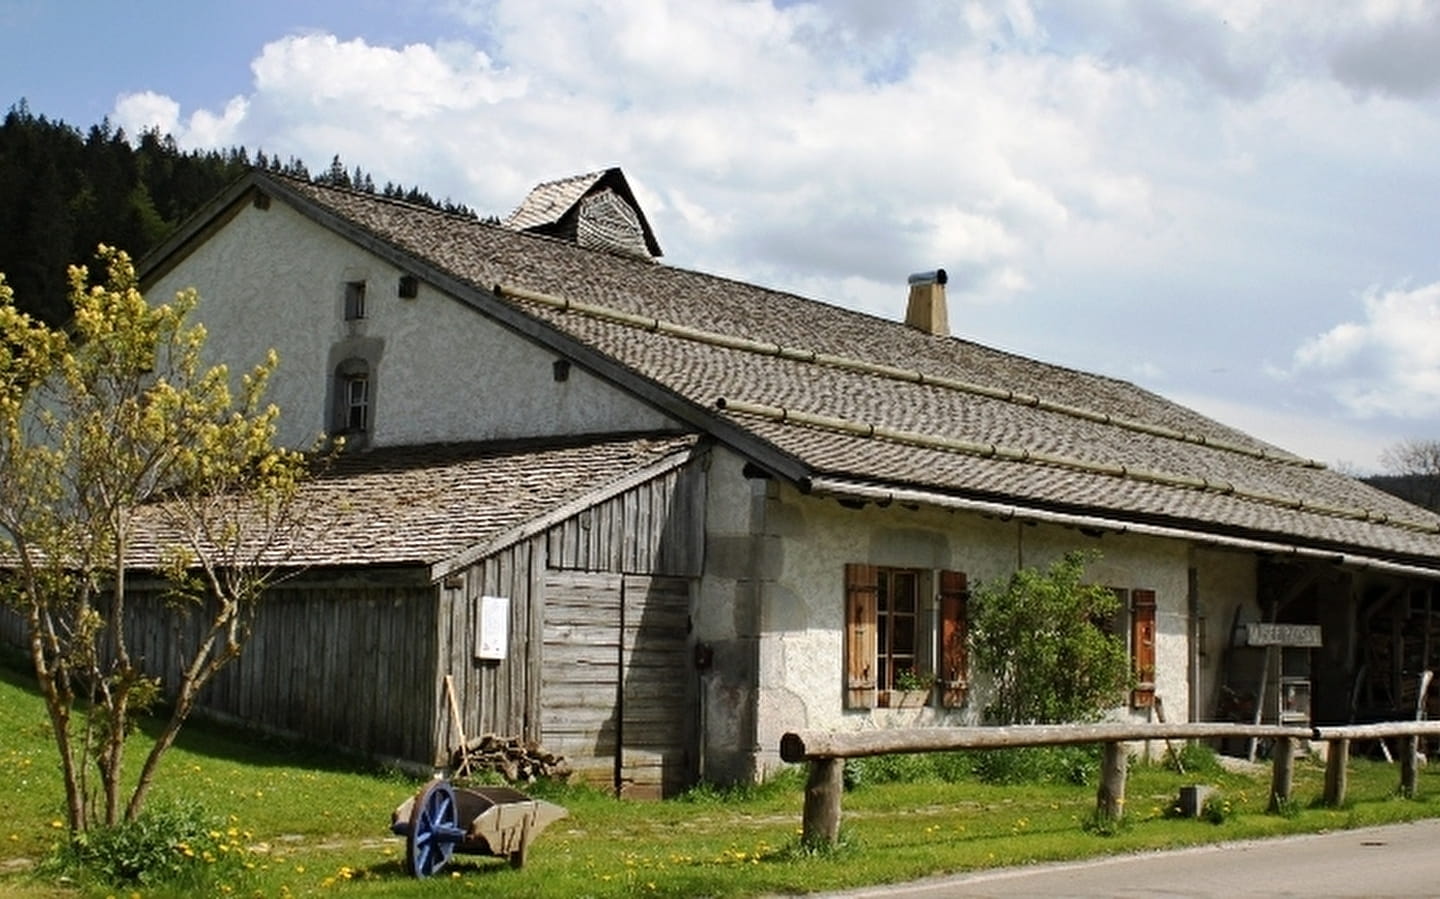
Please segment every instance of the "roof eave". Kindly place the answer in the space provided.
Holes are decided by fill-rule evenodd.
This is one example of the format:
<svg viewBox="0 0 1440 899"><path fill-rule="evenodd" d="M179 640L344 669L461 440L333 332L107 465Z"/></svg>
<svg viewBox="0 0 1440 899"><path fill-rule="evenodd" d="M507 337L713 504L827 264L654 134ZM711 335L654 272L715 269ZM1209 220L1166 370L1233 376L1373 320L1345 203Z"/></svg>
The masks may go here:
<svg viewBox="0 0 1440 899"><path fill-rule="evenodd" d="M1339 565L1410 577L1440 580L1440 561L1417 558L1391 558L1362 547L1349 547L1299 539L1291 535L1240 531L1225 528L1205 529L1203 521L1181 525L1099 509L1064 508L1041 503L1028 504L1009 500L949 493L920 487L892 485L834 475L816 475L809 483L812 494L880 503L911 503L972 512L1007 520L1029 521L1107 532L1179 539L1214 546L1324 561Z"/></svg>

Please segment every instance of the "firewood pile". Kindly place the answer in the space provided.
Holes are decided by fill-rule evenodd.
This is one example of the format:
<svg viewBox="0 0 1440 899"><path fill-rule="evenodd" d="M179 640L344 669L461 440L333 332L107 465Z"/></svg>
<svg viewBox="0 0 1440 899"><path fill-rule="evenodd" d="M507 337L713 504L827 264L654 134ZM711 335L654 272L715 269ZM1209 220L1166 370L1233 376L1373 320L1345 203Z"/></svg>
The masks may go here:
<svg viewBox="0 0 1440 899"><path fill-rule="evenodd" d="M503 737L491 733L469 740L451 753L451 769L460 776L497 771L508 783L531 783L540 778L565 779L572 771L563 757L547 751L540 744L517 737Z"/></svg>

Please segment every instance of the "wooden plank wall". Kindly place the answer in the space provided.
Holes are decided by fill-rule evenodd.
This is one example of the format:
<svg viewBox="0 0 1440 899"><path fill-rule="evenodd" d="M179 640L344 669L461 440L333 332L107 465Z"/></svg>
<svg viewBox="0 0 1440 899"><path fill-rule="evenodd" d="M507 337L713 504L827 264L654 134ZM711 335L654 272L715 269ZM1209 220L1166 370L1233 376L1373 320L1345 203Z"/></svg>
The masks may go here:
<svg viewBox="0 0 1440 899"><path fill-rule="evenodd" d="M433 754L431 723L444 706L433 679L434 664L435 587L427 586L308 586L295 582L270 592L242 655L220 672L201 695L202 708L221 717L377 757L424 761ZM131 654L170 685L178 681L180 653L197 639L201 623L159 606L156 593L137 594L131 601Z"/></svg>
<svg viewBox="0 0 1440 899"><path fill-rule="evenodd" d="M541 741L543 668L547 572L561 570L698 577L703 569L706 474L700 464L692 463L659 476L554 525L536 537L511 546L466 568L441 594L437 683L451 675L464 726L458 729L447 710L435 720L435 746L443 748L456 746L461 728L468 739L487 732ZM504 660L479 660L474 657L481 596L504 596L510 600L509 652Z"/></svg>
<svg viewBox="0 0 1440 899"><path fill-rule="evenodd" d="M6 605L0 604L0 644L28 652L27 627L23 615L17 610Z"/></svg>
<svg viewBox="0 0 1440 899"><path fill-rule="evenodd" d="M543 571L544 537L538 537L518 543L467 568L457 580L442 587L438 626L440 667L435 678L439 684L450 675L463 720L459 728L447 706L433 724L433 742L442 754L458 745L461 731L467 739L487 733L538 739L539 684L530 667L530 660L540 656L530 648L540 644L540 607L530 599L541 593L534 581ZM511 602L507 657L497 660L477 659L480 598L484 596L506 597Z"/></svg>
<svg viewBox="0 0 1440 899"><path fill-rule="evenodd" d="M547 533L547 566L557 569L699 577L703 573L705 478L702 468L693 463L656 478L582 512L551 528Z"/></svg>

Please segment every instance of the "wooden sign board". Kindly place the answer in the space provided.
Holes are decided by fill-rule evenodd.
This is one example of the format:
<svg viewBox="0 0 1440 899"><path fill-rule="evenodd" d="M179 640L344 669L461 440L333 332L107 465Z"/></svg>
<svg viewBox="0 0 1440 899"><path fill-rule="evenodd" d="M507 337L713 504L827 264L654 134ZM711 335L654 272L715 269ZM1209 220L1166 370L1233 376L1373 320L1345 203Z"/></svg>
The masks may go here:
<svg viewBox="0 0 1440 899"><path fill-rule="evenodd" d="M1285 624L1277 623L1248 623L1246 627L1247 631L1247 645L1255 646L1309 647L1313 648L1322 646L1322 633L1320 625Z"/></svg>

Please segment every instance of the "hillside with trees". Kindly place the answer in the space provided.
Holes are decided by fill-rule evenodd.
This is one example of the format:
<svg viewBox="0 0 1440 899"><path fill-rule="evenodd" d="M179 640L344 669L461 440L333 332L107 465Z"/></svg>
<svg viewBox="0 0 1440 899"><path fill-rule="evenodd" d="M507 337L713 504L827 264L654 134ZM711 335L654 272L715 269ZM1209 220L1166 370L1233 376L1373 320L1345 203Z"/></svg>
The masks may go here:
<svg viewBox="0 0 1440 899"><path fill-rule="evenodd" d="M183 220L252 167L310 180L358 189L467 215L475 214L461 204L436 200L422 190L387 183L377 191L373 177L358 168L347 170L337 154L327 169L313 177L302 161L257 151L252 159L244 146L223 150L181 151L172 137L148 130L134 140L106 120L85 130L35 114L23 99L9 110L0 126L0 265L21 309L54 326L67 319L67 266L91 260L100 243L121 248L138 260L165 239Z"/></svg>

